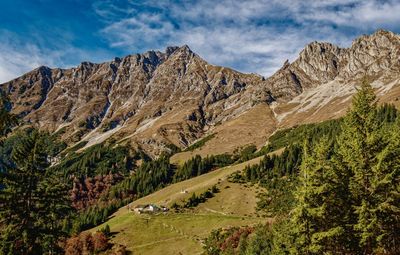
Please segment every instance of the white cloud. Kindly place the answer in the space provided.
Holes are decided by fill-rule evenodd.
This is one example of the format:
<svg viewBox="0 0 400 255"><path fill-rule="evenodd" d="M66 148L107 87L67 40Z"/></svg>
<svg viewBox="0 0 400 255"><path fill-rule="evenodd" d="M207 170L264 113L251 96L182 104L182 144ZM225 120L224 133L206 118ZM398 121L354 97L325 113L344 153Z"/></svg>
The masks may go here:
<svg viewBox="0 0 400 255"><path fill-rule="evenodd" d="M39 49L36 45L28 43L21 45L16 36L3 30L1 34L2 42L0 45L0 83L6 82L18 76L35 68L45 64L50 65L54 65L56 60L58 57L53 51L51 54L47 54Z"/></svg>
<svg viewBox="0 0 400 255"><path fill-rule="evenodd" d="M113 38L118 38L118 40L112 41L111 39L111 47L123 47L133 45L131 46L140 45L149 45L149 46L157 44L161 40L172 32L174 32L174 28L172 24L168 21L162 18L162 16L155 14L139 14L137 16L120 20L120 21L113 23L102 30L101 32L106 35Z"/></svg>
<svg viewBox="0 0 400 255"><path fill-rule="evenodd" d="M154 49L163 50L166 46L187 44L198 54L213 64L232 67L244 72L255 72L265 75L270 75L280 67L286 59L293 61L304 46L311 41L328 41L344 47L349 46L352 39L363 33L370 33L379 28L390 29L400 31L400 2L396 0L323 0L319 1L311 0L298 1L288 0L213 0L191 1L183 0L179 2L168 0L163 1L155 0L104 0L93 3L93 10L104 27L98 32L116 52L131 53ZM18 37L0 30L0 82L4 82L41 65L68 67L77 64L76 61L93 60L101 61L111 57L111 49L81 49L70 44L72 35L60 30L59 35L67 36L50 47L43 42L18 40Z"/></svg>
<svg viewBox="0 0 400 255"><path fill-rule="evenodd" d="M338 25L352 27L361 30L375 29L381 27L379 26L393 27L397 26L400 21L400 15L397 14L400 12L400 1L379 1L375 0L373 1L348 1L342 8L336 9L325 9L318 6L315 8L311 8L311 11L305 13L304 17L297 17L300 21L327 22Z"/></svg>
<svg viewBox="0 0 400 255"><path fill-rule="evenodd" d="M111 47L123 47L133 51L139 49L161 49L166 46L187 44L200 55L212 63L234 67L246 72L258 72L265 75L270 75L280 67L286 59L294 60L305 44L315 40L328 41L346 47L357 34L369 32L378 28L395 28L399 26L400 16L400 2L396 1L362 0L324 0L320 1L258 0L239 1L223 0L184 1L180 2L147 0L140 3L133 1L131 6L126 9L125 13L128 17L115 20L115 16L111 10L116 8L113 4L109 9L106 5L96 6L97 12L107 12L107 19L112 21L102 31L103 36L109 40ZM146 12L146 8L151 8L154 12Z"/></svg>
<svg viewBox="0 0 400 255"><path fill-rule="evenodd" d="M81 49L73 46L66 41L60 39L57 41L56 48L44 48L37 46L40 44L34 44L35 40L28 40L25 37L23 42L17 35L5 30L0 30L0 36L1 40L0 49L0 84L6 82L15 78L40 66L68 68L77 64L75 61L93 60L104 61L110 58L109 54L103 50L94 49L88 50Z"/></svg>

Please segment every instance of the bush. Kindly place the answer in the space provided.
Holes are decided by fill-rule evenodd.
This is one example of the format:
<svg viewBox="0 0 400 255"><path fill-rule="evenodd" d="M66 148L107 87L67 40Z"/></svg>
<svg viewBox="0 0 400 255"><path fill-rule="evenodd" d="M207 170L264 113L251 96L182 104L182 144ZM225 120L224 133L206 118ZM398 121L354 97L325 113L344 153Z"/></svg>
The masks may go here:
<svg viewBox="0 0 400 255"><path fill-rule="evenodd" d="M72 255L91 254L101 252L108 250L111 246L105 234L99 231L93 234L85 232L78 235L70 238L66 241L65 250L65 255Z"/></svg>
<svg viewBox="0 0 400 255"><path fill-rule="evenodd" d="M110 229L109 225L107 223L106 226L98 231L102 232L100 233L102 233L107 237L109 237L111 232Z"/></svg>

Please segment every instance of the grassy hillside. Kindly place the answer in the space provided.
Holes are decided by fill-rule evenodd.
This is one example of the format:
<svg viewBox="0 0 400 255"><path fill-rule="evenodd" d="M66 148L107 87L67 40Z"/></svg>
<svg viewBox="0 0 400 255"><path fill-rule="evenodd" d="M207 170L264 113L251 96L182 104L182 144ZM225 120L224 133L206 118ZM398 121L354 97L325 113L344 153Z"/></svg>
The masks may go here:
<svg viewBox="0 0 400 255"><path fill-rule="evenodd" d="M193 192L200 193L204 191L210 187L218 183L219 181L224 180L231 174L239 170L243 170L245 166L250 165L257 164L263 157L259 157L240 164L225 167L197 177L181 182L171 185L165 188L147 196L137 200L130 205L134 206L139 204L154 203L167 206L177 201L188 198ZM123 208L116 213L120 213L127 208ZM181 193L182 190L185 190L189 193Z"/></svg>
<svg viewBox="0 0 400 255"><path fill-rule="evenodd" d="M269 136L276 130L277 126L273 113L267 104L259 104L235 118L214 127L212 131L212 137L209 136L205 141L203 139L199 140L200 144L196 142L194 148L190 146L192 150L185 151L175 154L171 159L173 163L182 163L197 155L204 157L207 155L214 155L228 153L230 154L238 148L244 146L253 144L258 148L264 146Z"/></svg>
<svg viewBox="0 0 400 255"><path fill-rule="evenodd" d="M174 184L138 200L129 205L132 209L135 205L152 203L169 206L176 202L179 203L188 198L194 193L199 194L216 184L220 192L194 209L183 213L168 212L164 215L139 215L128 211L128 207L124 207L119 210L105 223L94 229L97 229L109 225L113 234L112 242L124 245L135 254L200 254L202 250L202 240L207 237L211 230L225 227L252 225L269 220L258 216L255 211L256 203L256 195L260 190L256 187L248 187L235 183L229 183L226 178L234 172L243 170L246 166L260 163L262 156L246 162L232 166L225 167L191 179Z"/></svg>
<svg viewBox="0 0 400 255"><path fill-rule="evenodd" d="M156 255L161 254L165 255L188 254L200 254L202 251L202 240L207 237L211 230L231 226L241 226L255 224L266 220L262 218L231 216L210 213L206 214L177 214L171 213L164 215L137 215L133 213L128 213L111 219L108 223L114 235L111 242L125 245L129 251L136 255L140 254L147 255Z"/></svg>

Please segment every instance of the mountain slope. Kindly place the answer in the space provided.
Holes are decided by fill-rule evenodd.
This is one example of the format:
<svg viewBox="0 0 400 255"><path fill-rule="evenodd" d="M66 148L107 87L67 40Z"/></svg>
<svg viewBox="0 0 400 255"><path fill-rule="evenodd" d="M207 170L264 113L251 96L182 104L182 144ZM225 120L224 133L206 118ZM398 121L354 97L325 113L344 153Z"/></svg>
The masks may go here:
<svg viewBox="0 0 400 255"><path fill-rule="evenodd" d="M308 122L316 122L340 116L345 112L356 86L366 76L378 90L382 102L397 102L400 92L399 85L400 59L400 35L380 30L373 34L362 36L354 41L350 48L340 48L329 43L313 42L306 46L293 63L286 62L280 70L267 79L255 74L244 74L227 68L210 65L186 46L166 48L165 52L151 51L141 54L132 55L99 64L84 62L74 69L53 69L41 67L0 86L10 96L14 113L20 114L27 121L44 129L62 134L62 138L71 144L86 140L89 146L111 138L117 142L130 144L135 148L141 148L154 157L169 148L169 143L184 148L208 134L215 134L213 139L192 153L203 155L230 152L240 146L253 143L260 147L276 129Z"/></svg>
<svg viewBox="0 0 400 255"><path fill-rule="evenodd" d="M364 78L367 78L378 91L378 96L381 102L389 102L397 104L397 97L399 93L400 55L400 36L390 32L380 30L371 35L361 37L355 40L350 48L346 49L339 49L329 44L320 44L312 43L305 48L300 54L300 58L292 64L296 67L303 66L302 70L309 70L309 72L318 74L320 72L311 69L308 63L313 63L316 59L315 66L319 63L331 64L319 67L319 71L325 69L326 78L314 76L317 80L312 87L283 104L277 104L273 106L276 117L281 126L289 126L301 123L310 123L337 117L344 114L350 103L350 98L355 92L357 87ZM304 59L311 59L305 64L299 64ZM318 80L323 81L318 84Z"/></svg>

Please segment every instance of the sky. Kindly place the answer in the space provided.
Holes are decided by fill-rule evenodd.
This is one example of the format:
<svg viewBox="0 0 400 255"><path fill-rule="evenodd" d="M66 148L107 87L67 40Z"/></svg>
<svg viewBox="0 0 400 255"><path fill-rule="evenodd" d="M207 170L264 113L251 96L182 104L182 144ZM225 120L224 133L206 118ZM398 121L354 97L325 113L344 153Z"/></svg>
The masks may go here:
<svg viewBox="0 0 400 255"><path fill-rule="evenodd" d="M193 51L212 64L230 67L242 72L259 74L269 76L281 67L286 59L293 62L305 45L313 41L327 41L343 47L350 47L352 40L363 34L370 34L380 28L400 33L400 0L297 0L200 0L196 1L186 0L50 0L0 0L0 83L8 81L42 65L65 68L76 66L82 61L101 62L131 54L142 53L148 50L157 50L164 51L167 46L175 46L188 45Z"/></svg>

